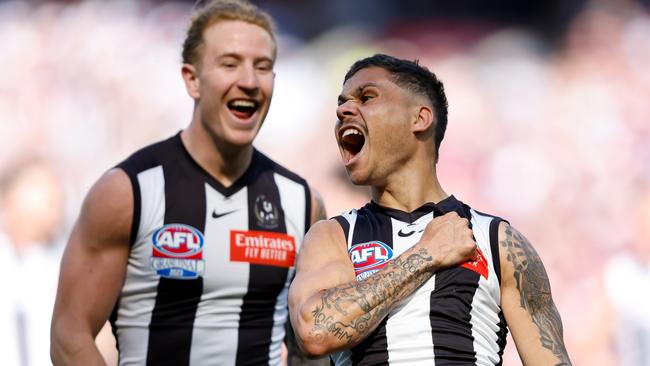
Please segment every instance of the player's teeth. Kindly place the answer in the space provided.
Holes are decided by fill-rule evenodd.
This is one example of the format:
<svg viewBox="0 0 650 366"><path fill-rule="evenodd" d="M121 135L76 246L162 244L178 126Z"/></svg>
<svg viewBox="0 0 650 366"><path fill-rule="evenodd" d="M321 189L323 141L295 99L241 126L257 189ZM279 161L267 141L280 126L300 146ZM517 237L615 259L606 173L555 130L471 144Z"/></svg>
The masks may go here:
<svg viewBox="0 0 650 366"><path fill-rule="evenodd" d="M249 101L233 101L233 106L242 107L254 107L254 103Z"/></svg>
<svg viewBox="0 0 650 366"><path fill-rule="evenodd" d="M354 129L346 129L342 135L342 137L345 137L352 134L358 134L358 135L362 134L358 131Z"/></svg>

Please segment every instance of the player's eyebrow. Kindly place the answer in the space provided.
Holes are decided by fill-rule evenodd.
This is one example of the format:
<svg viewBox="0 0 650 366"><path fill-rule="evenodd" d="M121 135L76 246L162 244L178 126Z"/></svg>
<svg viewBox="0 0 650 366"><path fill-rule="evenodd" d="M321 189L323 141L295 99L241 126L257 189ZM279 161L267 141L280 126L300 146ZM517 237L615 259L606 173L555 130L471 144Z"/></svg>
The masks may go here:
<svg viewBox="0 0 650 366"><path fill-rule="evenodd" d="M370 81L360 85L349 95L354 96L360 95L363 91L365 89L369 87L378 87L378 84L374 82ZM341 93L338 97L338 105L344 104L346 101L350 99L350 96L347 96Z"/></svg>

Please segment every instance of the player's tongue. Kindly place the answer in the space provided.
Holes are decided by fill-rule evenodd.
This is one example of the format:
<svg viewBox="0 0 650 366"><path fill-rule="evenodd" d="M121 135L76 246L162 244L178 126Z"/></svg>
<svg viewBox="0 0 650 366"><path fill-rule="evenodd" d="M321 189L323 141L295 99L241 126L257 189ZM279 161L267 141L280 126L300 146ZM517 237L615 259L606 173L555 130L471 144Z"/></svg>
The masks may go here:
<svg viewBox="0 0 650 366"><path fill-rule="evenodd" d="M241 119L247 119L251 117L255 113L258 108L258 104L254 101L239 99L230 101L227 105L232 114Z"/></svg>

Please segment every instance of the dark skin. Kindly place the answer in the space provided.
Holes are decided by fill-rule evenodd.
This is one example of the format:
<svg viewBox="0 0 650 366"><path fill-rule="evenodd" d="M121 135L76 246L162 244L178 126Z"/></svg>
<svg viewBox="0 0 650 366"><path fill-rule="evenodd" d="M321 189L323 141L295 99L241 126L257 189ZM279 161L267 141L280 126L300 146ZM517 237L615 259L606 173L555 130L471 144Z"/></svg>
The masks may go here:
<svg viewBox="0 0 650 366"><path fill-rule="evenodd" d="M290 290L289 298L291 319L300 344L308 355L317 356L353 347L369 335L398 301L410 295L436 272L476 257L475 244L466 221L453 213L434 218L427 226L419 242L396 258L384 268L363 281L357 281L347 250L347 243L341 227L332 220L319 223L308 233L298 260L296 277ZM335 131L344 164L353 183L370 186L373 200L382 206L410 212L427 202L439 202L448 196L442 189L437 178L433 137L433 114L431 104L421 96L396 84L388 71L378 67L370 67L361 70L347 80L339 97L338 121ZM499 232L501 276L501 306L524 365L571 365L563 342L561 321L551 295L549 281L540 258L527 240L509 225L502 223ZM361 151L351 151L345 146L344 137L352 129L365 138Z"/></svg>

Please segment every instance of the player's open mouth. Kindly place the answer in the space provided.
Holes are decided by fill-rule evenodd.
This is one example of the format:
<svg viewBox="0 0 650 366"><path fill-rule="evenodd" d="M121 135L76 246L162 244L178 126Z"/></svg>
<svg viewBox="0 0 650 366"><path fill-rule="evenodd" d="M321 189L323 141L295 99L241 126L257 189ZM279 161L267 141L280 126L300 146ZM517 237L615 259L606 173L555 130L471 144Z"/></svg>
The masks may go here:
<svg viewBox="0 0 650 366"><path fill-rule="evenodd" d="M251 100L243 99L234 99L227 103L227 105L232 114L241 119L249 119L257 111L259 107L259 103L255 101Z"/></svg>
<svg viewBox="0 0 650 366"><path fill-rule="evenodd" d="M341 130L339 133L340 134L339 141L343 154L344 159L347 164L357 156L362 149L365 143L365 136L360 130L355 127L350 126Z"/></svg>

